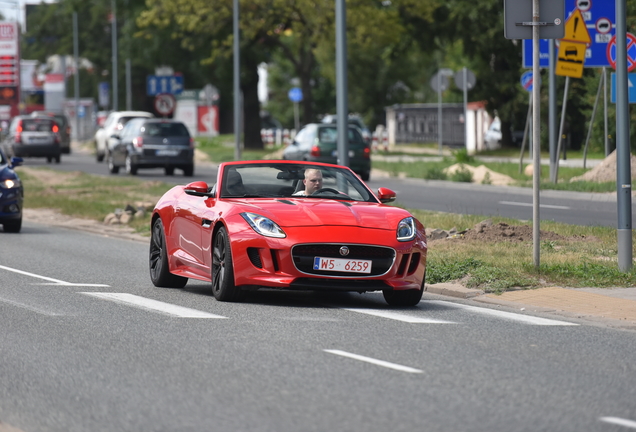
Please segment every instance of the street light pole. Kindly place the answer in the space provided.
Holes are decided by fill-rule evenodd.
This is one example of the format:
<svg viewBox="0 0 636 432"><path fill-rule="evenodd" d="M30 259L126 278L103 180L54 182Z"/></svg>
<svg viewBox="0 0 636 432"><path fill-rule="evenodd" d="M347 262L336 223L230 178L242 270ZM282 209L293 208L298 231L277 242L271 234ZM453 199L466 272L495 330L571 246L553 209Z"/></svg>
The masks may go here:
<svg viewBox="0 0 636 432"><path fill-rule="evenodd" d="M73 13L73 29L74 61L75 65L74 84L75 108L75 139L78 140L79 128L79 87L79 72L80 68L79 63L79 53L78 30L78 18L77 13L75 10Z"/></svg>
<svg viewBox="0 0 636 432"><path fill-rule="evenodd" d="M118 55L117 50L117 26L116 7L115 0L111 0L111 11L112 17L111 21L112 45L112 71L113 93L113 102L112 107L114 111L118 111L118 68L117 59Z"/></svg>

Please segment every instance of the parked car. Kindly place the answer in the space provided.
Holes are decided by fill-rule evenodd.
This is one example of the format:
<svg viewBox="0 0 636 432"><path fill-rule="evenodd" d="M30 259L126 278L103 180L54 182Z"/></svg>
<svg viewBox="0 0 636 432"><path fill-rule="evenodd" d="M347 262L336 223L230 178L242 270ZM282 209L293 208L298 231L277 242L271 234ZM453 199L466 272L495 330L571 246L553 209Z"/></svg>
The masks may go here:
<svg viewBox="0 0 636 432"><path fill-rule="evenodd" d="M49 163L53 160L57 163L61 161L60 128L55 119L51 117L33 117L30 115L21 115L13 118L9 127L8 133L4 136L1 145L9 156L24 157L46 157Z"/></svg>
<svg viewBox="0 0 636 432"><path fill-rule="evenodd" d="M109 150L109 142L113 134L119 134L128 121L134 118L154 118L153 114L149 112L139 111L116 111L110 113L106 119L103 126L96 131L94 140L96 148L96 160L101 163L105 158Z"/></svg>
<svg viewBox="0 0 636 432"><path fill-rule="evenodd" d="M262 287L295 290L320 290L362 292L381 291L388 305L411 306L418 304L423 294L426 270L427 242L424 226L406 210L384 204L395 200L396 194L389 189L379 188L376 196L349 168L336 165L304 162L258 160L220 163L215 185L200 181L173 187L157 203L152 213L149 264L151 281L157 287L184 288L189 278L211 282L212 293L218 301L239 301L245 291ZM318 170L322 176L322 187L308 196L295 196L294 191L304 188L305 171L309 171L308 177Z"/></svg>
<svg viewBox="0 0 636 432"><path fill-rule="evenodd" d="M348 124L358 127L362 135L366 142L370 144L372 139L372 135L370 131L360 116L351 113L348 117ZM320 122L330 124L337 124L337 115L326 114Z"/></svg>
<svg viewBox="0 0 636 432"><path fill-rule="evenodd" d="M17 157L8 159L5 153L0 148L0 222L3 226L4 232L8 232L15 233L20 232L22 223L23 187L18 175L14 170L15 167L22 165L24 159Z"/></svg>
<svg viewBox="0 0 636 432"><path fill-rule="evenodd" d="M286 160L299 160L337 164L337 128L335 124L320 123L311 123L302 128L291 143L283 151L282 158ZM369 181L371 168L371 151L369 143L364 140L358 128L350 125L348 131L349 159L349 167L365 181Z"/></svg>
<svg viewBox="0 0 636 432"><path fill-rule="evenodd" d="M45 111L35 111L31 113L31 116L36 117L47 117L54 118L57 123L59 127L60 142L61 152L64 154L71 154L71 128L69 120L67 116L61 113L56 113Z"/></svg>
<svg viewBox="0 0 636 432"><path fill-rule="evenodd" d="M108 165L110 173L115 174L119 172L120 167L125 167L126 172L132 175L136 175L139 168L164 168L166 175L173 175L175 168L183 170L184 176L191 177L194 173L194 141L184 123L174 120L162 119L136 118L130 120L119 134L113 135L113 143L108 153Z"/></svg>

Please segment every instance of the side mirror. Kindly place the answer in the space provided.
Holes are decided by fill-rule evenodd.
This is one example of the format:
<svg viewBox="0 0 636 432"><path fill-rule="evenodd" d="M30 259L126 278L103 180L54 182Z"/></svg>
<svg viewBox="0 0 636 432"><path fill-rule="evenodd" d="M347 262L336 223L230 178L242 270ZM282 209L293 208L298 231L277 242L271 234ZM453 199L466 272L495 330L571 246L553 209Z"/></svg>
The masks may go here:
<svg viewBox="0 0 636 432"><path fill-rule="evenodd" d="M379 199L382 203L389 203L395 201L396 197L396 193L388 188L380 187L377 194Z"/></svg>
<svg viewBox="0 0 636 432"><path fill-rule="evenodd" d="M120 139L120 135L116 134L112 134L111 136L110 134L110 138L118 140Z"/></svg>
<svg viewBox="0 0 636 432"><path fill-rule="evenodd" d="M20 166L23 164L23 158L19 157L12 157L10 163L11 161L11 167L15 167Z"/></svg>
<svg viewBox="0 0 636 432"><path fill-rule="evenodd" d="M196 181L190 183L186 185L184 190L186 194L194 196L214 197L215 195L214 191L208 192L208 186L206 182L202 181Z"/></svg>

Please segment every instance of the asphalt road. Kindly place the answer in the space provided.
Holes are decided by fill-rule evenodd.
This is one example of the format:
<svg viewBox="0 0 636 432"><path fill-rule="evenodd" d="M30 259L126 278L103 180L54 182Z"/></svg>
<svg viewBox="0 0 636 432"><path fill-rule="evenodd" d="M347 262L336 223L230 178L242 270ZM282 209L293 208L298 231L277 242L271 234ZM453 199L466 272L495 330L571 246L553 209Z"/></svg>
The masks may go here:
<svg viewBox="0 0 636 432"><path fill-rule="evenodd" d="M403 309L388 308L380 294L331 294L267 291L252 292L245 303L224 303L214 300L208 284L191 280L184 289L157 289L150 283L147 266L148 244L85 233L26 222L21 233L0 235L0 431L48 432L89 431L371 431L623 431L636 426L636 366L632 360L636 347L636 331L612 329L573 318L561 318L431 295L426 293L418 307Z"/></svg>
<svg viewBox="0 0 636 432"><path fill-rule="evenodd" d="M500 216L523 220L531 220L533 213L533 188L527 188L460 183L447 181L438 181L371 176L369 186L375 190L383 185L397 192L397 203L407 208L454 213L490 216ZM569 224L588 226L607 226L616 228L618 224L618 208L615 193L606 193L600 194L542 190L540 194L540 220L552 220ZM97 163L93 155L77 152L70 155L63 155L61 164L47 164L45 160L33 158L26 160L25 166L46 166L56 169L68 171L77 170L98 175L111 176L105 163ZM178 169L174 176L165 176L162 169L139 170L138 178L142 179L166 182L172 184L183 184L193 180L204 180L212 184L216 179L216 165L201 163L195 166L195 174L193 178L184 178ZM636 200L632 200L632 227L636 221ZM119 176L126 176L120 172Z"/></svg>

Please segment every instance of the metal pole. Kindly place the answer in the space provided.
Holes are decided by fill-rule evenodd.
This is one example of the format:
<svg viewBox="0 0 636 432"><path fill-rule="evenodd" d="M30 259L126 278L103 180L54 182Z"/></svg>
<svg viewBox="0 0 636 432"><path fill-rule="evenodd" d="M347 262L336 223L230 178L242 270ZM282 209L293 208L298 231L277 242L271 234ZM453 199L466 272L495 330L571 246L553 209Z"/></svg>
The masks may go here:
<svg viewBox="0 0 636 432"><path fill-rule="evenodd" d="M468 144L468 137L467 104L467 68L463 66L462 71L463 78L463 82L464 114L464 138L465 148Z"/></svg>
<svg viewBox="0 0 636 432"><path fill-rule="evenodd" d="M532 93L533 99L533 152L533 233L533 259L535 268L539 268L540 264L540 214L539 210L540 206L539 194L540 182L540 90L539 80L540 72L539 54L540 50L539 40L539 0L533 0L533 58L533 89Z"/></svg>
<svg viewBox="0 0 636 432"><path fill-rule="evenodd" d="M74 56L75 69L74 84L75 115L75 139L78 140L79 138L79 118L78 114L79 106L79 68L79 53L78 30L78 19L77 12L73 12L73 34Z"/></svg>
<svg viewBox="0 0 636 432"><path fill-rule="evenodd" d="M557 159L554 171L554 176L551 181L556 184L558 182L559 160L564 127L566 110L567 104L567 99L569 87L570 78L568 75L566 78L562 108L560 125L558 138L557 153L556 151Z"/></svg>
<svg viewBox="0 0 636 432"><path fill-rule="evenodd" d="M605 158L610 154L609 150L608 127L608 108L607 85L607 72L605 67L603 67L603 84L604 88L603 92L604 96L604 140Z"/></svg>
<svg viewBox="0 0 636 432"><path fill-rule="evenodd" d="M127 32L127 57L125 61L126 77L126 110L132 110L132 84L130 50L131 43L130 42L130 32ZM128 4L129 4L129 0L126 0L126 17L129 18L130 16Z"/></svg>
<svg viewBox="0 0 636 432"><path fill-rule="evenodd" d="M241 160L241 101L240 78L239 36L239 0L233 0L233 52L234 56L233 61L233 81L234 103L234 123L235 143L234 156L235 160Z"/></svg>
<svg viewBox="0 0 636 432"><path fill-rule="evenodd" d="M346 23L346 4L345 0L336 0L336 80L337 128L337 148L338 156L337 160L339 165L349 166L348 143L348 92L347 69L347 46Z"/></svg>
<svg viewBox="0 0 636 432"><path fill-rule="evenodd" d="M532 97L530 97L529 102L529 106L525 125L523 138L521 146L519 166L519 173L523 172L522 171L523 157L528 136L528 132L529 126L531 122L532 106Z"/></svg>
<svg viewBox="0 0 636 432"><path fill-rule="evenodd" d="M442 78L441 71L438 71L437 75L438 87L438 128L439 150L439 156L442 156L443 152L443 134L442 113L442 89L441 91L442 83L441 85Z"/></svg>
<svg viewBox="0 0 636 432"><path fill-rule="evenodd" d="M298 131L299 131L299 106L298 102L294 102L294 118L295 130Z"/></svg>
<svg viewBox="0 0 636 432"><path fill-rule="evenodd" d="M631 210L632 204L630 138L630 126L628 97L626 35L626 0L616 0L616 156L617 178L617 205L618 215L617 246L619 271L629 272L633 267L632 254L632 223Z"/></svg>
<svg viewBox="0 0 636 432"><path fill-rule="evenodd" d="M118 56L117 47L117 26L116 7L115 0L111 0L111 9L112 17L111 24L112 48L112 71L113 93L113 102L112 106L114 111L118 111L118 67L117 60Z"/></svg>
<svg viewBox="0 0 636 432"><path fill-rule="evenodd" d="M598 103L603 84L603 75L601 75L599 79L599 84L595 101L589 125L588 132L584 148L583 159L583 168L586 169L586 159L587 151L592 130L593 123L594 121Z"/></svg>
<svg viewBox="0 0 636 432"><path fill-rule="evenodd" d="M558 161L558 155L556 151L556 143L557 113L556 78L555 67L555 43L554 39L549 39L549 99L548 103L549 119L548 133L549 137L550 179L555 178L555 171Z"/></svg>

